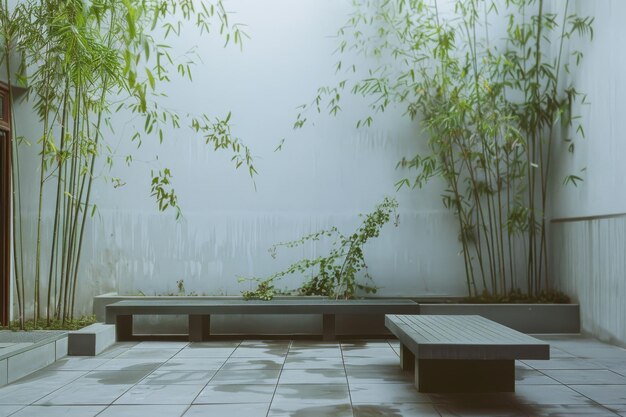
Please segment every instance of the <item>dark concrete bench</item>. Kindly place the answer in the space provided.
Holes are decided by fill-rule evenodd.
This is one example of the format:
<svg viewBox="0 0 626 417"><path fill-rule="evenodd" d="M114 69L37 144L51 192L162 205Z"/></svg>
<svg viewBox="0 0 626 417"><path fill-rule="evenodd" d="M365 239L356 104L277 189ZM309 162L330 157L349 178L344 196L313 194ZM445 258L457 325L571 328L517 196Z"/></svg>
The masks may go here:
<svg viewBox="0 0 626 417"><path fill-rule="evenodd" d="M106 306L106 324L116 324L117 341L133 340L138 338L133 335L133 315L187 315L189 327L189 341L195 341L209 340L210 332L210 315L247 314L310 314L323 315L323 340L331 340L335 339L335 315L380 315L381 319L386 314L419 314L419 304L409 300L379 299L357 300L345 300L311 299L302 298L285 300L275 299L270 301L233 299L226 300L222 299L140 300L130 300L120 301Z"/></svg>
<svg viewBox="0 0 626 417"><path fill-rule="evenodd" d="M400 362L402 369L415 372L415 383L419 392L513 392L515 388L515 359L549 359L549 344L479 316L437 315L386 315L384 324L401 341Z"/></svg>

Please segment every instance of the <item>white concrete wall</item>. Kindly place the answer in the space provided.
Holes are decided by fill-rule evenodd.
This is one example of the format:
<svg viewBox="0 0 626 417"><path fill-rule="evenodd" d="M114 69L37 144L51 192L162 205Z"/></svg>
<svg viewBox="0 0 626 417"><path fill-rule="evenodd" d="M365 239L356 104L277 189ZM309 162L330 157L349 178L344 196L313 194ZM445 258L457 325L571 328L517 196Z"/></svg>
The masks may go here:
<svg viewBox="0 0 626 417"><path fill-rule="evenodd" d="M221 38L201 39L191 30L174 42L174 51L183 51L196 44L204 64L195 68L194 83L173 81L164 102L180 112L200 112L222 116L232 110L233 132L252 148L259 173L255 187L245 171L235 171L227 153L217 154L186 130L169 132L161 146L155 138L145 139L139 150L127 141L132 132L127 116L115 116L116 131L105 138L116 153L116 164L112 173L100 167L94 197L99 213L88 223L78 291L82 311L89 311L91 295L112 291L128 294L176 292L176 281L183 279L188 292L236 295L252 285L238 283L237 276L267 276L303 256L323 255L329 248L329 241L282 253L274 261L266 251L272 244L335 225L347 234L359 224L358 214L370 212L385 196L395 196L399 202L400 227L387 226L379 238L368 244L366 256L373 277L383 296L465 295L463 264L453 215L442 207L440 196L441 184L435 181L425 189L395 191L394 184L407 173L394 169L399 158L414 154L419 129L398 108L376 118L375 127L356 130L356 121L364 115L365 103L348 97L338 118L310 113L311 124L299 131L292 130L298 105L312 101L318 86L338 82L334 73L336 33L352 9L350 0L269 0L258 2L240 0L227 2L233 21L246 23L250 38L241 52L235 47L223 48ZM185 218L177 222L173 212L158 213L150 192L150 169L169 167ZM31 147L24 160L24 168L30 177L25 189L24 215L32 220L25 233L33 237L38 173L37 146ZM23 135L34 137L38 132L27 108L17 111ZM106 176L122 178L127 184L117 190L103 180ZM128 169L122 160L126 154L134 154L135 163ZM32 273L34 250L26 258L27 273ZM297 288L299 279L284 281L284 287ZM273 152L281 139L286 139L282 152ZM52 224L48 211L45 223Z"/></svg>
<svg viewBox="0 0 626 417"><path fill-rule="evenodd" d="M626 130L626 120L623 116L625 105L622 99L626 90L626 80L622 70L626 65L626 50L620 46L626 44L626 29L622 24L621 17L626 11L626 3L618 0L608 0L600 2L577 0L571 2L573 11L582 16L591 16L595 17L593 41L577 42L576 47L585 54L580 67L573 70L568 80L572 80L578 90L586 94L589 105L577 106L574 110L580 115L587 139L576 138L576 151L568 156L564 145L557 153L553 189L556 194L551 211L551 217L587 216L626 212L626 179L625 175L626 145L624 138ZM562 183L563 177L570 173L582 176L585 181L576 187L564 187ZM576 137L575 132L571 132L571 137Z"/></svg>
<svg viewBox="0 0 626 417"><path fill-rule="evenodd" d="M551 237L553 244L552 266L557 275L561 290L572 296L580 303L581 325L582 330L592 334L608 342L626 346L626 304L624 300L626 293L626 256L626 216L613 218L553 223L551 227Z"/></svg>
<svg viewBox="0 0 626 417"><path fill-rule="evenodd" d="M589 15L595 17L593 42L579 44L584 56L583 64L570 75L578 89L586 94L589 105L577 106L586 134L586 139L576 141L576 152L569 156L564 147L556 152L554 182L552 186L552 206L549 214L552 219L571 219L551 225L552 275L560 284L561 288L581 304L581 324L584 331L590 332L606 340L626 345L626 313L623 300L626 295L626 266L625 260L626 232L626 217L592 219L595 217L626 212L626 137L625 101L626 85L623 70L626 65L626 29L622 19L626 14L626 2L617 0L593 1L577 0L572 2L573 10L581 16ZM563 176L569 173L581 175L585 181L576 187L562 185ZM571 217L593 217L576 220Z"/></svg>

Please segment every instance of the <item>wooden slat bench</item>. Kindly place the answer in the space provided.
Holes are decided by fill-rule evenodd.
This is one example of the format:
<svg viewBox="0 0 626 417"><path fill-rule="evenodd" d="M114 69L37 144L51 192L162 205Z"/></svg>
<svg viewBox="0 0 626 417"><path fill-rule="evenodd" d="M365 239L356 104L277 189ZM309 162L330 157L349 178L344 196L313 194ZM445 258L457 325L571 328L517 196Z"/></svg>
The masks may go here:
<svg viewBox="0 0 626 417"><path fill-rule="evenodd" d="M133 315L187 315L189 327L189 341L205 341L210 337L210 316L218 314L312 314L323 315L323 340L335 340L335 315L342 315L366 314L371 315L400 314L419 314L419 305L411 300L383 299L351 300L309 299L303 298L286 300L276 299L270 301L233 299L202 299L194 300L190 299L172 300L129 300L121 301L105 306L107 324L116 324L117 341L133 340L137 339L133 334Z"/></svg>
<svg viewBox="0 0 626 417"><path fill-rule="evenodd" d="M461 315L386 315L384 325L401 341L400 362L402 369L415 372L415 383L419 392L513 392L515 388L515 359L549 359L549 344L479 316Z"/></svg>

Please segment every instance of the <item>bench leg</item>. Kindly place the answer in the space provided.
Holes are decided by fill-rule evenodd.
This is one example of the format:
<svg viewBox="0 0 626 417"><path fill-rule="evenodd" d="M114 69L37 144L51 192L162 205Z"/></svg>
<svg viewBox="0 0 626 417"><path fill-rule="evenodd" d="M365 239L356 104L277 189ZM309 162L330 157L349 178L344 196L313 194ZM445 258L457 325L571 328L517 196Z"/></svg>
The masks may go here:
<svg viewBox="0 0 626 417"><path fill-rule="evenodd" d="M415 364L415 356L405 345L401 343L400 348L400 366L403 371L413 372Z"/></svg>
<svg viewBox="0 0 626 417"><path fill-rule="evenodd" d="M419 392L432 393L497 392L515 392L515 371L514 360L465 360L415 359L415 382Z"/></svg>
<svg viewBox="0 0 626 417"><path fill-rule="evenodd" d="M115 320L116 326L116 341L129 341L133 339L133 315L117 315Z"/></svg>
<svg viewBox="0 0 626 417"><path fill-rule="evenodd" d="M189 315L188 319L189 337L189 342L198 342L205 341L209 339L210 331L210 315Z"/></svg>
<svg viewBox="0 0 626 417"><path fill-rule="evenodd" d="M335 329L335 314L323 314L323 340L328 341L335 340L336 336Z"/></svg>

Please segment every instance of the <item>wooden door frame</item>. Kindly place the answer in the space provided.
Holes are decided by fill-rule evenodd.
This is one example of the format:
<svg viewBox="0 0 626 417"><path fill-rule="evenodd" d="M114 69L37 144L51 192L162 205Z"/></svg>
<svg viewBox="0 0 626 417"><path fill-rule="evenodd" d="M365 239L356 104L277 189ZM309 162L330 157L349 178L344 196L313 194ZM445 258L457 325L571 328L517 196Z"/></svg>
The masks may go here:
<svg viewBox="0 0 626 417"><path fill-rule="evenodd" d="M1 241L0 254L0 325L7 326L10 318L11 282L11 212L12 208L11 191L11 112L9 94L9 87L0 81L0 99L2 99L2 114L0 116L0 128L5 134L5 140L0 144L4 149L4 161L2 161L2 171L0 174L0 189L1 193L0 197L1 205L4 209L0 211L0 237Z"/></svg>

